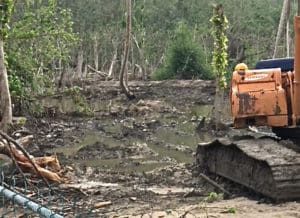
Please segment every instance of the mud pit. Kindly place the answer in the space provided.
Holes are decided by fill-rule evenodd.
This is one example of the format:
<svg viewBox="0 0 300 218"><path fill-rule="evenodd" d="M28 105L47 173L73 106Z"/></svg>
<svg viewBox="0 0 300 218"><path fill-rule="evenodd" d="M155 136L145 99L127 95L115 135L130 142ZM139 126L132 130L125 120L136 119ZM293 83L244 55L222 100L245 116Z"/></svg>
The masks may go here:
<svg viewBox="0 0 300 218"><path fill-rule="evenodd" d="M73 104L70 96L64 96L41 99L41 103L48 108L43 117L36 119L32 118L28 119L26 127L35 134L34 146L30 149L33 155L49 154L56 153L62 165L67 166L73 182L70 186L77 190L79 200L89 205L93 205L98 202L112 201L112 205L94 210L94 217L247 217L300 217L300 208L297 202L278 204L264 204L265 199L260 196L242 188L221 178L215 179L236 197L230 200L223 200L222 196L208 197L212 192L219 191L195 175L193 166L197 143L206 142L216 137L203 131L197 132L197 126L201 125L204 117L209 117L213 100L214 90L213 83L201 81L168 81L147 83L136 82L128 83L137 97L134 101L129 102L124 95L119 93L118 83L112 82L97 82L97 86L93 84L86 85L82 91L86 101L94 112L94 116L82 116L78 114L78 108ZM219 136L224 136L230 132L222 132Z"/></svg>

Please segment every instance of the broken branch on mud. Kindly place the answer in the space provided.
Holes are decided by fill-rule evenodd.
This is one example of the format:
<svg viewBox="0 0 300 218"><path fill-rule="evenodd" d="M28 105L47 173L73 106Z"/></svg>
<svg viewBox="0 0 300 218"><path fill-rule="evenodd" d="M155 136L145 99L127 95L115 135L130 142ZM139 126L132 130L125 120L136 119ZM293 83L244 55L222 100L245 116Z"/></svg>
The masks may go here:
<svg viewBox="0 0 300 218"><path fill-rule="evenodd" d="M224 193L227 197L231 196L231 194L221 186L202 173L201 173L198 175L210 184Z"/></svg>
<svg viewBox="0 0 300 218"><path fill-rule="evenodd" d="M108 77L108 74L104 72L100 71L97 70L92 67L93 66L88 65L87 66L89 69L103 77Z"/></svg>
<svg viewBox="0 0 300 218"><path fill-rule="evenodd" d="M4 153L9 154L16 166L19 171L26 180L25 174L24 176L23 170L35 170L36 174L40 176L49 188L50 186L47 180L58 182L62 182L64 180L57 174L61 169L59 162L55 155L48 157L40 157L36 158L30 155L23 146L18 142L23 142L28 145L32 138L33 137L26 137L22 138L17 141L12 138L5 133L0 130L0 135L2 138L2 145L9 152L2 152ZM43 167L48 167L52 169L50 170Z"/></svg>

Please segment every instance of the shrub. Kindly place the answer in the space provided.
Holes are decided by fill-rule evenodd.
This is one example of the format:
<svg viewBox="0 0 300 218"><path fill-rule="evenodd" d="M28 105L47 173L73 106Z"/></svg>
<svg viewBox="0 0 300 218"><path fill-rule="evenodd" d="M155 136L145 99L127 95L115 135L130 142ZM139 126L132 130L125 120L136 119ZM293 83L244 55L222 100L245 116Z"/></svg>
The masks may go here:
<svg viewBox="0 0 300 218"><path fill-rule="evenodd" d="M187 25L182 22L180 22L175 32L175 35L171 42L170 46L169 46L165 60L162 66L152 75L152 79L156 80L177 79L192 79L196 78L203 79L212 79L213 77L209 72L209 68L205 61L205 57L201 48L193 39L191 32L187 26Z"/></svg>

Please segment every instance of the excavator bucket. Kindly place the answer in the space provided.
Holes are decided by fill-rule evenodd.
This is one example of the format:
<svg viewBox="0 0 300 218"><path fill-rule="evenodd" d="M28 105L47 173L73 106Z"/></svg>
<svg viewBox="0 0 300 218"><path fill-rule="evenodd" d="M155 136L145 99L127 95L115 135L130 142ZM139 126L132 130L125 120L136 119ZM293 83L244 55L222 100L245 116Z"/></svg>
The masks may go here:
<svg viewBox="0 0 300 218"><path fill-rule="evenodd" d="M209 171L210 172L222 176L245 186L273 199L280 200L300 199L300 153L293 149L287 144L275 141L269 138L252 138L235 141L227 139L221 139L205 144L201 144L198 146L196 155L197 165L200 171L205 173Z"/></svg>

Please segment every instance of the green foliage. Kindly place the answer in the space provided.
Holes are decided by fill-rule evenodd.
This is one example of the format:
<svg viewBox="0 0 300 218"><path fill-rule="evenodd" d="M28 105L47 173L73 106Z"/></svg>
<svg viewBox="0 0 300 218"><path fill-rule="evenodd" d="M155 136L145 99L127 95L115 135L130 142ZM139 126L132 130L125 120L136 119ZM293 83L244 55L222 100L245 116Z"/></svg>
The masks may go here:
<svg viewBox="0 0 300 218"><path fill-rule="evenodd" d="M69 94L72 98L75 108L75 114L78 115L86 115L90 116L93 115L93 112L84 98L80 92L82 90L80 87L76 86L73 86L65 91L67 92L65 93Z"/></svg>
<svg viewBox="0 0 300 218"><path fill-rule="evenodd" d="M30 70L30 66L26 65L26 62L24 62L24 65L20 65L20 62L19 62L17 57L13 55L10 55L9 50L8 53L6 60L7 62L7 66L9 66L8 73L8 78L11 95L13 97L17 97L21 98L25 97L25 93L26 93L25 89L26 87L30 87L34 89L34 81L35 79L33 73L32 74Z"/></svg>
<svg viewBox="0 0 300 218"><path fill-rule="evenodd" d="M7 35L7 31L9 28L9 26L8 26L10 18L12 14L14 3L14 1L12 0L0 0L0 39L3 40Z"/></svg>
<svg viewBox="0 0 300 218"><path fill-rule="evenodd" d="M7 48L7 56L9 81L11 93L20 97L24 97L26 93L30 95L31 91L36 93L41 92L53 85L52 82L53 67L55 67L58 61L68 62L71 48L76 41L76 36L71 29L73 24L70 10L61 8L57 6L56 0L50 0L38 2L28 3L27 7L16 5L11 31L8 32Z"/></svg>
<svg viewBox="0 0 300 218"><path fill-rule="evenodd" d="M208 196L204 199L205 202L210 203L217 201L223 198L223 194L221 193L222 194L218 194L215 192L210 192Z"/></svg>
<svg viewBox="0 0 300 218"><path fill-rule="evenodd" d="M199 45L194 41L190 30L184 22L180 22L175 32L175 35L168 50L167 55L165 62L162 67L155 72L152 78L157 80L172 79L191 79L195 78L208 79L212 78L209 72L208 66L206 64L204 55Z"/></svg>
<svg viewBox="0 0 300 218"><path fill-rule="evenodd" d="M172 209L165 209L165 212L167 216L172 215Z"/></svg>
<svg viewBox="0 0 300 218"><path fill-rule="evenodd" d="M136 38L139 45L143 50L144 56L147 61L149 68L156 70L158 65L164 55L166 58L166 48L170 40L174 38L174 33L178 22L183 21L192 29L193 40L202 48L206 62L211 63L211 56L213 48L213 40L210 33L211 1L188 0L184 1L180 0L136 0L131 2L133 7L132 28L132 33ZM215 0L216 3L222 3L226 12L230 25L227 34L229 40L228 47L228 55L229 65L226 71L231 74L233 66L239 62L243 62L247 63L249 67L254 67L256 60L270 58L273 52L274 31L277 27L280 15L282 0L248 1L242 0ZM97 34L98 42L99 60L99 66L103 66L103 71L108 71L109 67L114 51L112 40L118 42L118 61L121 60L122 45L124 22L124 1L99 0L93 1L84 1L62 0L57 3L62 7L71 9L73 13L74 29L77 31L83 45L85 62L93 66L93 36ZM133 67L136 63L143 67L140 62L141 58L134 44L129 59ZM280 52L285 51L286 45L282 39ZM294 15L295 7L292 3L293 11Z"/></svg>
<svg viewBox="0 0 300 218"><path fill-rule="evenodd" d="M1 35L6 34L5 44L10 82L11 87L15 90L14 95L30 94L33 89L36 93L52 87L52 73L58 66L58 59L62 60L63 64L73 64L76 59L77 46L82 46L84 54L84 63L93 65L94 57L93 46L95 35L98 39L99 65L107 72L114 52L112 38L117 45L118 57L117 64L120 64L122 46L124 14L124 2L107 0L86 1L62 0L28 0L24 1L0 0L0 23ZM182 21L186 23L191 44L193 43L201 49L203 63L211 62L214 45L211 35L209 18L211 13L210 1L188 0L184 1L180 0L138 0L132 1L133 9L133 34L144 54L144 59L150 69L156 69L161 59L165 57L164 66L158 69L154 75L157 79L182 78L170 70L172 65L167 66L167 62L171 60L171 46L174 42L178 33L178 22ZM225 71L232 73L230 68L238 62L246 62L249 67L253 67L256 61L262 58L270 58L273 52L274 34L278 24L282 4L281 0L250 1L230 0L215 0L216 3L222 3L231 25L226 31L229 40L228 47L228 54L229 66ZM136 64L145 67L138 61L142 60L134 44L129 59L132 65ZM177 71L190 79L190 74L185 74L182 69L189 69L192 64L186 65L191 59L179 59L178 65L184 66ZM285 55L286 45L282 39L280 46L279 55ZM177 52L178 56L191 56L189 52ZM291 16L296 10L296 4L292 4ZM76 37L80 37L80 43L76 43ZM203 78L196 74L195 78ZM171 44L166 51L168 44Z"/></svg>
<svg viewBox="0 0 300 218"><path fill-rule="evenodd" d="M227 60L227 44L228 40L226 35L225 32L228 27L228 21L225 15L224 16L222 5L216 5L218 6L213 6L213 15L210 21L212 23L212 27L211 31L214 38L214 46L212 54L212 63L211 63L213 71L216 76L217 82L218 87L222 89L226 87L226 72L228 63Z"/></svg>
<svg viewBox="0 0 300 218"><path fill-rule="evenodd" d="M14 74L10 74L12 75L8 75L9 86L11 91L10 90L11 97L24 97L24 85L18 76Z"/></svg>
<svg viewBox="0 0 300 218"><path fill-rule="evenodd" d="M237 212L237 208L235 207L229 207L231 208L226 208L228 209L224 212L234 214Z"/></svg>

